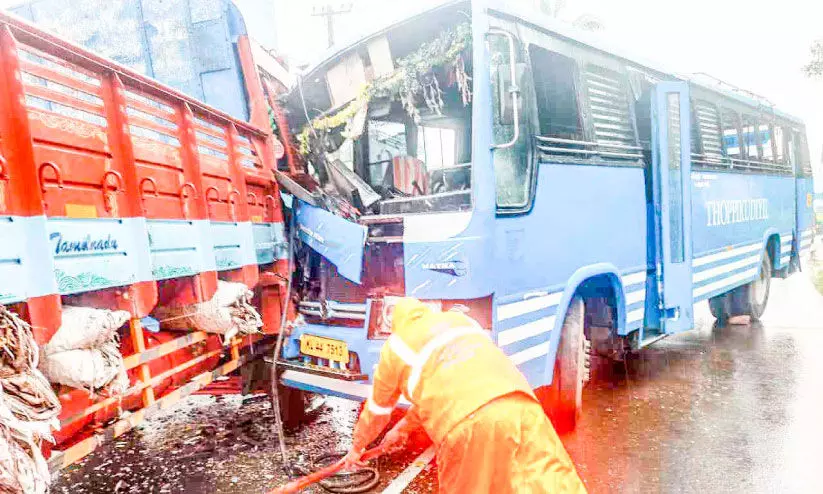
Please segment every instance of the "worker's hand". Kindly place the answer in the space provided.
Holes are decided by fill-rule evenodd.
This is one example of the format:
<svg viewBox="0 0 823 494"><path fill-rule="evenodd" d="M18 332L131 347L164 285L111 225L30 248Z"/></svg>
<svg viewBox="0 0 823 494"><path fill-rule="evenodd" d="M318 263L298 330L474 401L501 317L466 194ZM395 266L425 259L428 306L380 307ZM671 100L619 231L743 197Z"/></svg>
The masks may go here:
<svg viewBox="0 0 823 494"><path fill-rule="evenodd" d="M352 448L342 460L342 469L345 471L353 471L362 467L366 466L366 462L360 460L363 454L363 450L359 449Z"/></svg>
<svg viewBox="0 0 823 494"><path fill-rule="evenodd" d="M386 434L380 444L380 446L385 448L386 452L393 453L403 449L408 439L408 433L405 429L403 422L397 424L390 430Z"/></svg>

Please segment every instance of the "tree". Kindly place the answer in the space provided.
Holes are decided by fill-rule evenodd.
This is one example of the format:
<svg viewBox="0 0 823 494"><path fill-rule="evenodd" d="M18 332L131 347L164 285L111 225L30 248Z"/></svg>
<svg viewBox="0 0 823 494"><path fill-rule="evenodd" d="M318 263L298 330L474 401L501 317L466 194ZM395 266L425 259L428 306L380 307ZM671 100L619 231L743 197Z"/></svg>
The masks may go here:
<svg viewBox="0 0 823 494"><path fill-rule="evenodd" d="M823 77L823 38L814 42L811 47L811 60L803 69L807 76L816 78Z"/></svg>
<svg viewBox="0 0 823 494"><path fill-rule="evenodd" d="M600 31L604 29L604 24L595 16L591 14L584 14L572 20L566 18L563 14L567 6L566 0L537 0L536 3L539 9L544 13L552 17L569 22L579 29L590 31Z"/></svg>
<svg viewBox="0 0 823 494"><path fill-rule="evenodd" d="M583 30L590 31L602 31L604 27L603 23L596 17L590 14L585 14L580 16L573 21L573 25L578 28Z"/></svg>

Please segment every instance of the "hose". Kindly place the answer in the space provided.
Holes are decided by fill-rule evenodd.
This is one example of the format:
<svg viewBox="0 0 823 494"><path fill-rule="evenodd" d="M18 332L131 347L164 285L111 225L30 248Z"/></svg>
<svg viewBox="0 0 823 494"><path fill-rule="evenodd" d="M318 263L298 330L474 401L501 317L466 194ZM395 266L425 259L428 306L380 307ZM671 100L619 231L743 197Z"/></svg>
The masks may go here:
<svg viewBox="0 0 823 494"><path fill-rule="evenodd" d="M311 485L322 481L334 475L342 476L359 475L360 471L352 474L345 473L341 474L337 473L343 468L342 459L311 474L296 479L285 485L270 491L266 494L293 494ZM350 494L363 492L376 486L379 481L376 469L369 469L369 471L374 471L375 477L362 486L349 487L349 483L345 484L339 484L332 489L347 489L345 490L332 490L321 483L324 488L333 492ZM367 451L361 456L361 461L367 461L378 457L385 453L385 448L379 446ZM327 457L337 456L339 454L323 455Z"/></svg>
<svg viewBox="0 0 823 494"><path fill-rule="evenodd" d="M321 480L317 483L327 491L336 494L357 494L366 492L372 489L379 484L380 478L379 472L376 468L366 467L352 472L338 472L330 476L325 480ZM322 455L314 459L312 463L318 463L322 464L326 463L330 460L338 461L344 457L347 452L336 452ZM301 475L305 476L310 473L301 467L296 466L292 469ZM334 481L327 479L335 479Z"/></svg>
<svg viewBox="0 0 823 494"><path fill-rule="evenodd" d="M272 360L270 378L271 376L271 384L272 406L274 412L276 432L277 431L279 447L284 467L288 473L288 456L285 444L284 435L284 429L282 419L278 386L279 382L279 377L277 371L277 362L282 349L288 315L288 311L292 288L294 255L294 231L295 215L293 210L290 219L289 237L288 248L288 259L287 263L288 267L287 276L288 274L287 288L283 304L280 326Z"/></svg>

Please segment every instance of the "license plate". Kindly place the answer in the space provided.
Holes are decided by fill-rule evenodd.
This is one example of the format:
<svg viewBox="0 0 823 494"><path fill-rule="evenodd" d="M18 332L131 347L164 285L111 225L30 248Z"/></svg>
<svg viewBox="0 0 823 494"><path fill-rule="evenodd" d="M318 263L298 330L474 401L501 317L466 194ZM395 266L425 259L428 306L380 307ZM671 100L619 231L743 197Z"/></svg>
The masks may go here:
<svg viewBox="0 0 823 494"><path fill-rule="evenodd" d="M302 335L300 339L300 352L307 355L331 360L341 362L345 364L349 363L349 354L346 342L326 338L309 335Z"/></svg>

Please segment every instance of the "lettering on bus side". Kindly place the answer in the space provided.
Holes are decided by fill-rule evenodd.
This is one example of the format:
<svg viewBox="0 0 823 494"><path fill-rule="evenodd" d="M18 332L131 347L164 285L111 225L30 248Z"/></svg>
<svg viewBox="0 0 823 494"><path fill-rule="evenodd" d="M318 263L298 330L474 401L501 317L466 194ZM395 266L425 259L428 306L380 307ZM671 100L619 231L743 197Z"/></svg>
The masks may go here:
<svg viewBox="0 0 823 494"><path fill-rule="evenodd" d="M720 226L757 221L768 220L769 214L768 199L759 199L706 201L707 223L708 227Z"/></svg>

